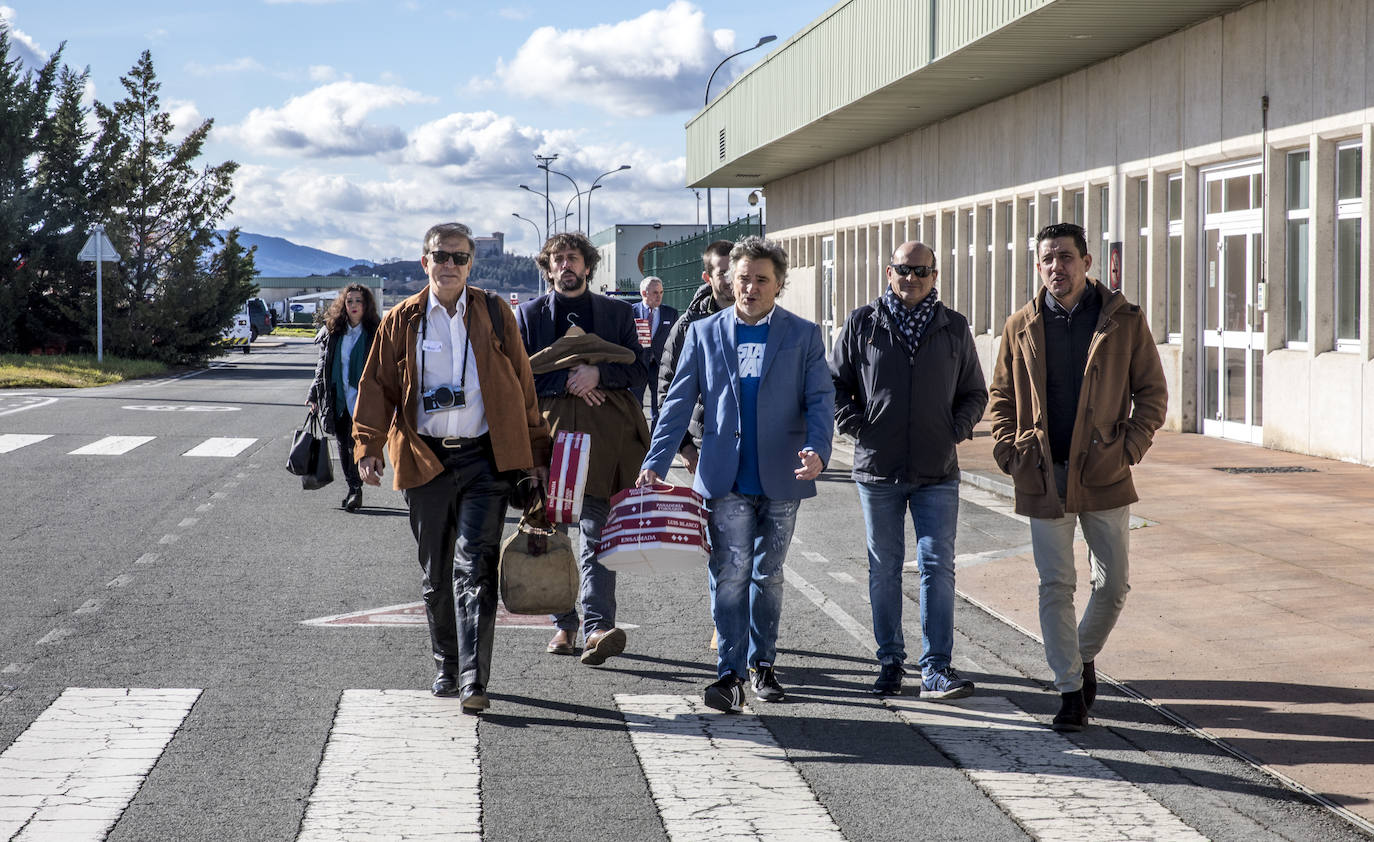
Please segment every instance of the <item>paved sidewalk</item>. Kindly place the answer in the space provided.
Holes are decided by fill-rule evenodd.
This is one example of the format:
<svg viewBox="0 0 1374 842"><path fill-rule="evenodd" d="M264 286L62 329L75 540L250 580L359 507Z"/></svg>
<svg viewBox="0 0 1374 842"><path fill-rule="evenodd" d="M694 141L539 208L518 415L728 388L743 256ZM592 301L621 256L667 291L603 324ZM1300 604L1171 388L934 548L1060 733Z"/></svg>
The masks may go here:
<svg viewBox="0 0 1374 842"><path fill-rule="evenodd" d="M1283 775L1338 804L1368 823L1374 823L1374 469L1190 434L1161 433L1133 475L1141 498L1131 511L1150 523L1131 532L1132 591L1120 621L1096 665L1103 673ZM1028 548L1025 554L979 562L959 569L957 590L1038 636L1037 577ZM958 452L965 482L1009 494L1011 484L994 463L987 423ZM1079 610L1088 584L1086 547L1079 541ZM1220 468L1310 468L1305 472L1227 473Z"/></svg>

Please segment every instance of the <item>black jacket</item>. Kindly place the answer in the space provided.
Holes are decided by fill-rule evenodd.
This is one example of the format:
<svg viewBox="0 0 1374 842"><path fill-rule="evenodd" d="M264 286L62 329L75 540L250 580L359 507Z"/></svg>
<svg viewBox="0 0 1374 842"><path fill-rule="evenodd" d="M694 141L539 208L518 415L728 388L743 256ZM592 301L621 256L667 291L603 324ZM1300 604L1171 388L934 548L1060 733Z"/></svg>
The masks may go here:
<svg viewBox="0 0 1374 842"><path fill-rule="evenodd" d="M628 389L639 395L649 379L648 352L640 344L631 304L589 291L583 294L590 296L592 306L593 332L599 337L633 350L638 357L634 363L599 363L601 390ZM553 316L553 291L521 304L517 310L517 322L527 354L531 355L553 344L557 337ZM566 395L567 368L533 376L538 397Z"/></svg>
<svg viewBox="0 0 1374 842"><path fill-rule="evenodd" d="M938 302L914 357L908 354L884 308L876 301L852 311L832 350L830 366L836 389L836 421L838 430L856 439L852 475L857 482L900 482L925 485L959 478L956 444L970 437L988 402L988 392L966 318Z"/></svg>
<svg viewBox="0 0 1374 842"><path fill-rule="evenodd" d="M710 284L703 284L694 295L692 300L683 313L673 324L662 349L657 374L658 403L662 407L676 371L676 365L687 336L688 329L693 322L719 311ZM688 425L688 434L694 446L699 450L704 427L704 407L699 398Z"/></svg>

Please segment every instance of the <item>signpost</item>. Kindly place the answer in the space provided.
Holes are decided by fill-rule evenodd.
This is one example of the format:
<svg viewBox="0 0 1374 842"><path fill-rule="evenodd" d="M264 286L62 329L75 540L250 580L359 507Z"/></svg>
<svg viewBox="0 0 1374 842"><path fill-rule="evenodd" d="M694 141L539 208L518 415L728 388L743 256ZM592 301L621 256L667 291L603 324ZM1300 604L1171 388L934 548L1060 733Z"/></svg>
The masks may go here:
<svg viewBox="0 0 1374 842"><path fill-rule="evenodd" d="M105 233L103 225L97 224L77 257L82 261L94 261L96 265L96 308L97 332L96 345L98 362L103 361L103 309L102 266L104 261L117 262L121 259L117 252Z"/></svg>

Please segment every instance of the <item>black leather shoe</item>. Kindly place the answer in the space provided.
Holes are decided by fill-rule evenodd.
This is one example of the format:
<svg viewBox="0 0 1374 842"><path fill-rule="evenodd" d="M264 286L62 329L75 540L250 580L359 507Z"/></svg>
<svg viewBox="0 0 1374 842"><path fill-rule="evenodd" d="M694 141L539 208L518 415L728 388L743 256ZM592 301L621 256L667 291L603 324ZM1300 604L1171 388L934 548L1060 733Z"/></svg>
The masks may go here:
<svg viewBox="0 0 1374 842"><path fill-rule="evenodd" d="M1078 732L1083 730L1088 723L1088 712L1081 690L1062 694L1062 702L1060 711L1054 718L1052 724L1053 730L1061 732Z"/></svg>
<svg viewBox="0 0 1374 842"><path fill-rule="evenodd" d="M459 695L459 691L456 678L451 674L442 672L438 673L432 686L432 692L435 697L451 697Z"/></svg>
<svg viewBox="0 0 1374 842"><path fill-rule="evenodd" d="M485 689L482 684L473 683L463 687L461 693L461 705L464 713L480 713L489 707L489 701L485 693Z"/></svg>
<svg viewBox="0 0 1374 842"><path fill-rule="evenodd" d="M1096 697L1098 685L1094 662L1089 661L1083 663L1082 675L1083 681L1082 691L1084 699L1085 706L1090 710L1094 703Z"/></svg>
<svg viewBox="0 0 1374 842"><path fill-rule="evenodd" d="M905 673L902 664L896 662L881 664L880 673L871 690L872 693L879 696L898 695L902 694L902 679Z"/></svg>
<svg viewBox="0 0 1374 842"><path fill-rule="evenodd" d="M362 494L361 489L350 489L347 495L342 502L342 508L349 512L354 512L361 507L362 501Z"/></svg>

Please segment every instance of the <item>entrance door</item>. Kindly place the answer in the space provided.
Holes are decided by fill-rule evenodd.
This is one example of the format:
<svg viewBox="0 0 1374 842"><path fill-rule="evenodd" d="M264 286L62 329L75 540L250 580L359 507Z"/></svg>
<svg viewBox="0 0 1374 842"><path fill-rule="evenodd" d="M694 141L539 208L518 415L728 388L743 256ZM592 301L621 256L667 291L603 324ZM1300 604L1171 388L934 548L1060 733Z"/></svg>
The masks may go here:
<svg viewBox="0 0 1374 842"><path fill-rule="evenodd" d="M821 238L821 262L820 303L819 312L824 342L828 353L833 342L836 324L834 311L835 291L835 239L832 235Z"/></svg>
<svg viewBox="0 0 1374 842"><path fill-rule="evenodd" d="M1261 241L1262 185L1259 165L1223 169L1205 174L1203 182L1205 208L1203 262L1199 313L1202 320L1199 379L1203 434L1256 443L1262 443L1263 314L1258 306L1262 245Z"/></svg>

